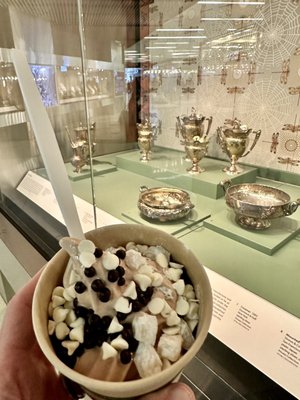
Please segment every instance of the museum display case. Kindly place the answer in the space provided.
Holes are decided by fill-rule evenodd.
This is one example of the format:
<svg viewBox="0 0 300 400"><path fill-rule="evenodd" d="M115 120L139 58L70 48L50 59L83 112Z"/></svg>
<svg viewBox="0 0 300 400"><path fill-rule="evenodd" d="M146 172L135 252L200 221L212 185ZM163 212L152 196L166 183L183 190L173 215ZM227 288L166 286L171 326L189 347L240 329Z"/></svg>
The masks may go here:
<svg viewBox="0 0 300 400"><path fill-rule="evenodd" d="M200 353L194 364L200 371L215 370L206 383L189 368L183 379L196 387L197 398L201 399L201 389L210 399L219 399L218 390L236 398L265 399L267 389L271 398L293 399L300 396L297 377L300 361L299 333L300 321L300 269L298 260L300 231L300 140L299 136L300 6L298 1L275 1L123 0L113 0L29 1L1 0L0 59L0 167L0 211L48 260L59 249L58 240L76 229L76 214L84 233L99 226L122 222L154 226L173 235L193 250L206 269L213 289L214 309L208 344ZM226 357L237 363L236 368L229 366ZM255 379L259 383L259 394L254 391Z"/></svg>

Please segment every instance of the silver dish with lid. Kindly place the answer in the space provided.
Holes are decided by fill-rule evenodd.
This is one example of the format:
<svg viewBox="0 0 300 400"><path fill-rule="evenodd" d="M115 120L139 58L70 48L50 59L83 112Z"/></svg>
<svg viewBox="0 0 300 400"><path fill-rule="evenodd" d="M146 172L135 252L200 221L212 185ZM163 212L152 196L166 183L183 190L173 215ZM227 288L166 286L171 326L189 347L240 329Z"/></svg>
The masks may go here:
<svg viewBox="0 0 300 400"><path fill-rule="evenodd" d="M143 215L149 218L158 220L162 222L169 221L174 221L187 216L194 206L191 202L189 194L185 191L177 188L159 187L149 188L145 186L140 186L140 193L138 201L138 207Z"/></svg>
<svg viewBox="0 0 300 400"><path fill-rule="evenodd" d="M271 219L292 215L297 209L300 204L300 198L295 201L291 201L290 197L286 192L270 186L254 183L247 183L232 185L230 180L225 180L220 183L225 192L225 200L227 205L232 208L236 215L236 220L238 224L247 229L252 229L259 230L268 228L271 224Z"/></svg>

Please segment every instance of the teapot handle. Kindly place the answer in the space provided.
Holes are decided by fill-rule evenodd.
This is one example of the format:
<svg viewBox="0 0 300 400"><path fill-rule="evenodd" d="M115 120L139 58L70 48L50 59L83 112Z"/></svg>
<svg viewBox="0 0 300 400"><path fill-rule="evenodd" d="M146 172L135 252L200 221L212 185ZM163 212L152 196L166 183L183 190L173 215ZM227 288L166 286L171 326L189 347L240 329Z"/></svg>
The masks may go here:
<svg viewBox="0 0 300 400"><path fill-rule="evenodd" d="M244 157L248 155L253 149L257 143L258 139L259 139L261 134L261 130L257 130L259 131L252 131L254 132L251 132L255 134L255 138L250 148L246 153L241 156L242 157Z"/></svg>
<svg viewBox="0 0 300 400"><path fill-rule="evenodd" d="M208 117L210 118L206 118L206 119L208 122L206 133L205 132L204 138L206 138L209 133L212 123L212 116Z"/></svg>
<svg viewBox="0 0 300 400"><path fill-rule="evenodd" d="M299 205L300 207L300 198L295 201L293 201L287 204L283 211L284 211L285 216L287 216L292 215L297 209Z"/></svg>

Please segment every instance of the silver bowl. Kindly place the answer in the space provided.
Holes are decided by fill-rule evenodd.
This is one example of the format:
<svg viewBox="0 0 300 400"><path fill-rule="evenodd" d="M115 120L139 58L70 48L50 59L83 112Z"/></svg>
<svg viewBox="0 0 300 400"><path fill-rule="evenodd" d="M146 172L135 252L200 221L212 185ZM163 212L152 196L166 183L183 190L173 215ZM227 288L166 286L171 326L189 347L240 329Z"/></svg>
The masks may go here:
<svg viewBox="0 0 300 400"><path fill-rule="evenodd" d="M140 193L138 201L138 207L143 215L149 218L158 220L162 222L169 221L174 221L187 216L194 206L195 205L191 203L189 194L183 190L175 188L161 187L149 188L145 186L140 186Z"/></svg>
<svg viewBox="0 0 300 400"><path fill-rule="evenodd" d="M297 209L300 204L300 198L295 201L291 201L290 196L285 192L270 186L254 183L238 184L231 186L231 180L225 180L220 183L225 192L225 200L227 205L232 208L236 215L236 220L238 224L247 229L259 230L269 228L271 225L271 219L292 215Z"/></svg>

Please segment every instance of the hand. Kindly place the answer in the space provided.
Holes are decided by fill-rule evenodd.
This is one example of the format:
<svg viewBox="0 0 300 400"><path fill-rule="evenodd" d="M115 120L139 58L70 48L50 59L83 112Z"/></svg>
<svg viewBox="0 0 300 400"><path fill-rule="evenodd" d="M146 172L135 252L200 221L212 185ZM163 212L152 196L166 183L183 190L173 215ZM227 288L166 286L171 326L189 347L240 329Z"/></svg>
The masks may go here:
<svg viewBox="0 0 300 400"><path fill-rule="evenodd" d="M71 400L72 398L66 388L66 384L70 390L75 389L69 381L63 382L60 376L58 376L53 367L45 357L40 349L35 337L32 325L31 310L34 290L40 274L39 272L28 284L18 292L8 304L0 333L0 388L1 400ZM193 392L188 386L182 383L174 383L156 392L141 397L140 400L196 400Z"/></svg>

